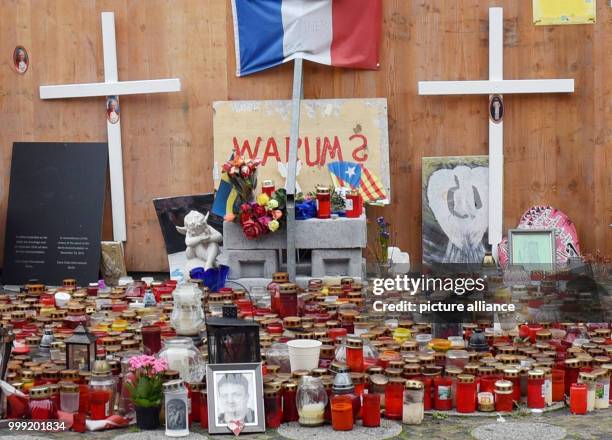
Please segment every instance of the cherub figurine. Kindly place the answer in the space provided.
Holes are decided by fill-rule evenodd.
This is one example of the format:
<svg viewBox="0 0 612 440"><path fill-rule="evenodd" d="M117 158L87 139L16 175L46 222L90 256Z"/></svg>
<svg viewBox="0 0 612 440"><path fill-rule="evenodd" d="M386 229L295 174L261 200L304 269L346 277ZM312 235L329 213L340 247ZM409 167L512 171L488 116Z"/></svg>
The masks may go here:
<svg viewBox="0 0 612 440"><path fill-rule="evenodd" d="M210 212L205 215L197 211L192 210L184 217L184 227L177 226L177 231L186 236L185 240L186 248L186 257L190 266L195 267L204 267L205 270L215 267L217 258L220 252L219 245L222 241L223 235L207 224L207 222Z"/></svg>

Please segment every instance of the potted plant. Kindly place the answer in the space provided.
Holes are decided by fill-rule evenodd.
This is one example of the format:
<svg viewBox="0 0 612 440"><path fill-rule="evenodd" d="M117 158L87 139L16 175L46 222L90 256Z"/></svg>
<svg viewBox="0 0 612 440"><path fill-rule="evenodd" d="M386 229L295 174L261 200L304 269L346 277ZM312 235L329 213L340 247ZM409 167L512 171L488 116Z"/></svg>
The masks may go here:
<svg viewBox="0 0 612 440"><path fill-rule="evenodd" d="M159 416L163 394L162 384L163 380L162 373L167 370L168 364L164 358L157 359L153 356L143 355L138 355L129 359L130 368L134 371L134 380L126 383L127 390L135 408L137 426L143 430L152 430L159 427Z"/></svg>

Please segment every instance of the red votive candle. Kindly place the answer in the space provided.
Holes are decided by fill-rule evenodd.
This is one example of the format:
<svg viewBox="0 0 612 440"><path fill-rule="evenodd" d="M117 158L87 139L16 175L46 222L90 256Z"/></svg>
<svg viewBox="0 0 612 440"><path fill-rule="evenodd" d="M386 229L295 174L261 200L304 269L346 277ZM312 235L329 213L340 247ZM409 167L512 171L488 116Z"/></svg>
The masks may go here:
<svg viewBox="0 0 612 440"><path fill-rule="evenodd" d="M376 427L380 426L380 395L375 393L369 394L363 394L363 404L362 419L362 423L364 427Z"/></svg>
<svg viewBox="0 0 612 440"><path fill-rule="evenodd" d="M142 338L142 342L145 349L145 354L152 355L157 354L161 349L161 327L153 325L151 326L146 326L141 329Z"/></svg>

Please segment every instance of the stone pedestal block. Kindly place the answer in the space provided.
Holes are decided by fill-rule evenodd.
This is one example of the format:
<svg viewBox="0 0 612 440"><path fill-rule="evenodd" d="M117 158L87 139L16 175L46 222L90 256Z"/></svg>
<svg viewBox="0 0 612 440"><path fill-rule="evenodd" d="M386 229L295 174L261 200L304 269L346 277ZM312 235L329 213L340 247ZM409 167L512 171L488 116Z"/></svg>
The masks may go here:
<svg viewBox="0 0 612 440"><path fill-rule="evenodd" d="M314 249L312 252L312 277L318 278L334 276L347 276L360 278L362 275L362 254L361 249Z"/></svg>
<svg viewBox="0 0 612 440"><path fill-rule="evenodd" d="M228 279L251 278L271 278L274 272L277 272L279 264L278 259L278 252L274 250L253 250L246 252L242 250L224 250L227 259L227 263L230 268Z"/></svg>
<svg viewBox="0 0 612 440"><path fill-rule="evenodd" d="M342 218L321 220L317 219L312 219L296 221L296 249L338 249L365 248L367 244L367 229L366 218L363 214L360 218ZM271 233L256 240L250 240L246 238L239 224L224 222L223 236L225 249L239 250L270 249L286 249L286 234L285 230L275 233Z"/></svg>

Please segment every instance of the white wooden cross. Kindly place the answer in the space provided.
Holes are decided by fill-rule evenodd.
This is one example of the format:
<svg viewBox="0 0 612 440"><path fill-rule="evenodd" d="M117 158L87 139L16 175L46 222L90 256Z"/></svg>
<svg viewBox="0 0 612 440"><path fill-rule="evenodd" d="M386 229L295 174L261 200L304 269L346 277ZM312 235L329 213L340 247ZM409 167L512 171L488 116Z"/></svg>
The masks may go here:
<svg viewBox="0 0 612 440"><path fill-rule="evenodd" d="M489 79L476 81L419 81L418 86L419 95L449 95L478 94L489 95L543 93L574 93L574 79L508 80L503 80L503 8L489 8ZM492 247L493 256L497 262L498 244L502 241L503 200L503 124L501 120L496 122L489 117L489 224L488 233L489 243Z"/></svg>
<svg viewBox="0 0 612 440"><path fill-rule="evenodd" d="M131 81L119 81L118 76L114 12L102 12L101 16L103 40L104 82L45 86L40 86L40 99L72 98L127 95L134 94L176 92L181 90L181 84L179 79L166 79ZM109 160L113 225L114 241L126 241L125 201L123 183L123 173L120 120L113 123L107 119L107 130L109 154Z"/></svg>

